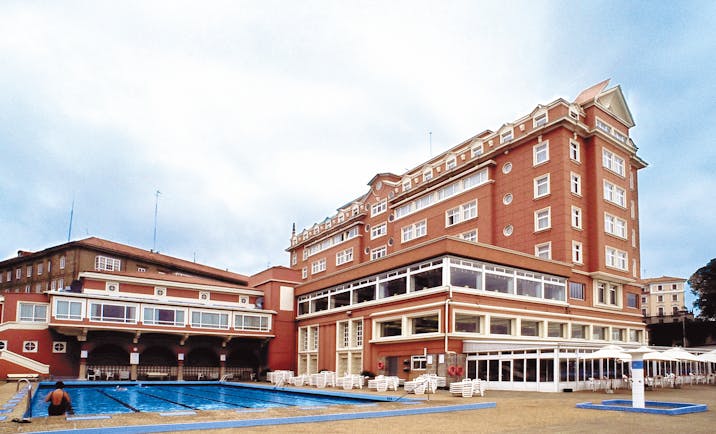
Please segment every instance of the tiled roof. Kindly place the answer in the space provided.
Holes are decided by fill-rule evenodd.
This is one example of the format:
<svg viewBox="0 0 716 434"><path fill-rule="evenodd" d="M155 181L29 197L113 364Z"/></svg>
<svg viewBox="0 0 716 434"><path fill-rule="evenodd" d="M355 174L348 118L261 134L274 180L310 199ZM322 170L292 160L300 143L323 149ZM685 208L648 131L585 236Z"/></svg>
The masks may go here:
<svg viewBox="0 0 716 434"><path fill-rule="evenodd" d="M605 89L608 84L610 80L607 79L588 88L582 91L575 99L575 103L581 105L585 103L593 100Z"/></svg>
<svg viewBox="0 0 716 434"><path fill-rule="evenodd" d="M191 276L181 276L173 274L167 274L147 272L132 272L100 271L88 271L88 273L100 274L108 277L115 276L130 277L134 278L158 280L168 282L169 287L171 282L179 283L214 286L230 288L241 288L243 285L229 283L227 282L207 278Z"/></svg>
<svg viewBox="0 0 716 434"><path fill-rule="evenodd" d="M688 279L678 277L660 276L662 277L650 278L642 279L641 282L643 284L648 284L660 282L672 282L676 281L683 282L687 280Z"/></svg>

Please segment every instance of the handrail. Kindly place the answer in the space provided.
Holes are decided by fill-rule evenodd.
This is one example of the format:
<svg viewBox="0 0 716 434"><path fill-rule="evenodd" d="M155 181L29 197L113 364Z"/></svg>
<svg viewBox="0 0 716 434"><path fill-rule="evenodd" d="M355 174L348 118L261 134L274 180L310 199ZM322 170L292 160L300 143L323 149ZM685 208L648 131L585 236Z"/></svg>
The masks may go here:
<svg viewBox="0 0 716 434"><path fill-rule="evenodd" d="M26 381L28 388L31 388L31 384L28 378L22 378L18 380L16 388L16 392L20 390L20 384Z"/></svg>

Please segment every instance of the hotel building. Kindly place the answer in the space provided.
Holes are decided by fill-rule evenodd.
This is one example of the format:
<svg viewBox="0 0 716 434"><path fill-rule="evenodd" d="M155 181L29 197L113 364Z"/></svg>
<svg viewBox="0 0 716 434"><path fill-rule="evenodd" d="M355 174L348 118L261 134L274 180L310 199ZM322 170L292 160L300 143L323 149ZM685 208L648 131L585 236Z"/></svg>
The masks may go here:
<svg viewBox="0 0 716 434"><path fill-rule="evenodd" d="M644 279L642 280L643 290L641 297L641 310L646 324L681 322L686 317L693 320L693 314L687 311L685 299L685 287L686 279L674 277L662 276L663 277Z"/></svg>
<svg viewBox="0 0 716 434"><path fill-rule="evenodd" d="M0 378L13 374L108 379L172 378L176 379L219 378L226 374L247 378L269 364L290 367L295 359L293 309L294 297L289 276L296 274L284 267L274 267L251 277L96 238L89 238L52 247L38 252L20 251L17 257L0 262Z"/></svg>
<svg viewBox="0 0 716 434"><path fill-rule="evenodd" d="M560 98L496 129L482 132L402 174L379 173L369 181L366 193L338 209L337 213L291 236L289 252L290 267L297 272L297 371L310 374L324 369L352 373L367 371L410 378L429 371L446 376L452 381L466 376L488 380L492 389L555 391L579 387L580 381L605 368L578 356L610 343L631 347L647 342L640 308L638 171L646 166L628 132L635 125L620 86L608 88L608 80L581 92L572 103Z"/></svg>

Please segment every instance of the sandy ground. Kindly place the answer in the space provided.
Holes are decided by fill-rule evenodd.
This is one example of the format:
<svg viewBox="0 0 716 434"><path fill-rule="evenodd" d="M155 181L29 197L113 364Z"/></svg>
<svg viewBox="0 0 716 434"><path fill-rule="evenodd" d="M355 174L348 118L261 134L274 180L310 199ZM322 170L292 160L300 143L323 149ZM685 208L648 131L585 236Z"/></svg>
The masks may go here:
<svg viewBox="0 0 716 434"><path fill-rule="evenodd" d="M691 434L716 432L716 386L712 385L686 386L682 389L662 389L646 392L646 400L689 402L706 404L710 407L707 412L676 416L637 414L633 413L577 409L574 405L580 402L599 402L604 399L622 398L631 399L630 391L618 391L614 394L598 392L549 393L488 391L485 397L464 398L452 397L445 391L440 391L418 406L434 406L478 402L496 402L496 408L433 414L370 419L217 430L211 431L216 433L243 432L348 433L363 432L369 433L416 432L422 433L465 432L475 433L488 432L513 433L582 433L605 432L615 433L680 432ZM0 432L7 433L132 425L164 424L264 418L414 408L418 407L392 403L382 403L373 407L338 406L322 409L305 410L285 408L256 413L239 413L232 411L205 411L189 416L164 417L150 413L112 416L110 420L68 421L63 417L41 417L32 419L32 423L20 424L10 420L21 417L25 407L21 404L0 423ZM0 384L0 405L15 395L16 383Z"/></svg>

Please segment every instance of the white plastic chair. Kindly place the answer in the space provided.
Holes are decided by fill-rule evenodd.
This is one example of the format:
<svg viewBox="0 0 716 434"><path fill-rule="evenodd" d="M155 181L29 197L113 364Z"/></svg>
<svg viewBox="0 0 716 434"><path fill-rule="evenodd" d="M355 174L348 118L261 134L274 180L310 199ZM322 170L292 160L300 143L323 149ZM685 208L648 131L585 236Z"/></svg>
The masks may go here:
<svg viewBox="0 0 716 434"><path fill-rule="evenodd" d="M348 375L344 377L342 383L344 391L345 390L351 390L353 387L353 380L352 376Z"/></svg>
<svg viewBox="0 0 716 434"><path fill-rule="evenodd" d="M101 371L96 369L90 369L92 370L88 370L87 379L90 380L96 380L101 379Z"/></svg>
<svg viewBox="0 0 716 434"><path fill-rule="evenodd" d="M469 378L461 380L462 385L461 396L465 398L469 398L473 396L474 392L474 383ZM478 389L479 391L479 387L478 385ZM478 381L480 380L475 380Z"/></svg>
<svg viewBox="0 0 716 434"><path fill-rule="evenodd" d="M376 391L379 392L386 392L388 388L388 381L385 379L381 379L376 381Z"/></svg>
<svg viewBox="0 0 716 434"><path fill-rule="evenodd" d="M413 390L413 393L417 395L421 395L425 394L427 384L425 383L419 383L421 384L417 384Z"/></svg>

